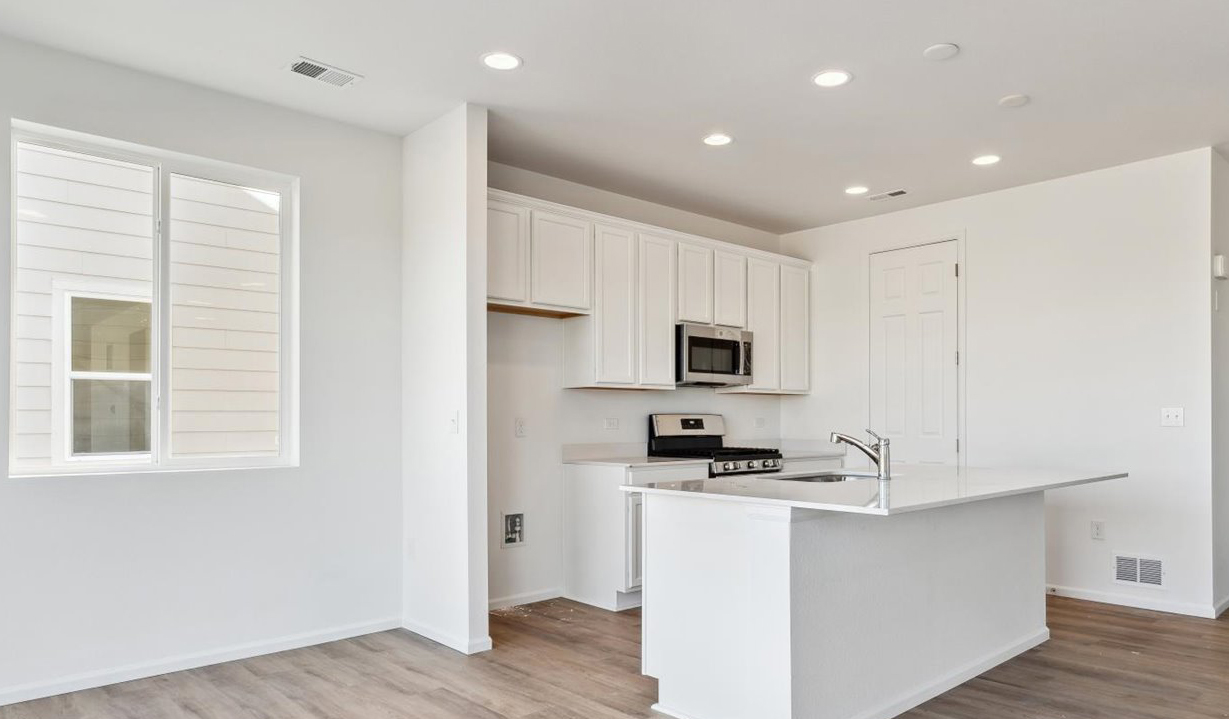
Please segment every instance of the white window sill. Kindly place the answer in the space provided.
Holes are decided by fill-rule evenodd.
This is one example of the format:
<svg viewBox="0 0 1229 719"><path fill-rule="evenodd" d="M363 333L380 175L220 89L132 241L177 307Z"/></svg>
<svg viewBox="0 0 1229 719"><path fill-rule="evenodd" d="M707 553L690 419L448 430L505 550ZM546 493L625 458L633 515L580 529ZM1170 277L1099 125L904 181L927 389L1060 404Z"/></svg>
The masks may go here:
<svg viewBox="0 0 1229 719"><path fill-rule="evenodd" d="M8 479L41 479L104 476L122 476L140 474L170 474L288 469L300 468L300 463L296 460L261 463L257 462L207 466L178 466L174 467L141 465L134 466L68 467L27 468L9 469Z"/></svg>

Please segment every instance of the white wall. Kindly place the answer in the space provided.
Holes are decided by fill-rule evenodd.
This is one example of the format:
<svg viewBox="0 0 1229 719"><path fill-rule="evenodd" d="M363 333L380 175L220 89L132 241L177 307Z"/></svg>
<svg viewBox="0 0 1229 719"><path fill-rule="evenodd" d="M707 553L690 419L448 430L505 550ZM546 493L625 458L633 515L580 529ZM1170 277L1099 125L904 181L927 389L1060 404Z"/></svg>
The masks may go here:
<svg viewBox="0 0 1229 719"><path fill-rule="evenodd" d="M302 179L301 237L302 321L302 467L264 470L0 480L0 704L25 698L397 625L400 612L399 347L400 161L398 139L0 37L0 66L22 69L0 78L0 118L16 118L298 176ZM0 323L8 334L11 297L4 291ZM11 227L10 202L0 202L0 226ZM0 166L10 167L10 144L0 142ZM10 197L10 173L0 173L0 196ZM4 411L0 439L7 451L9 412ZM3 277L10 277L10 252L0 253ZM8 343L2 343L4 373L8 373Z"/></svg>
<svg viewBox="0 0 1229 719"><path fill-rule="evenodd" d="M779 236L769 232L584 185L492 161L489 165L489 183L491 187L507 191L686 233L722 240L771 252L779 252Z"/></svg>
<svg viewBox="0 0 1229 719"><path fill-rule="evenodd" d="M1048 582L1075 596L1209 615L1212 605L1211 446L1211 353L1208 279L1210 151L1206 149L783 236L783 250L817 262L813 295L814 389L812 396L782 399L782 421L786 437L813 438L838 428L860 430L868 419L868 252L960 237L966 254L962 271L967 297L967 342L961 354L967 375L967 434L962 443L969 465L1065 466L1128 471L1131 478L1090 487L1056 491L1048 497ZM1145 589L1115 584L1110 571L1113 551L1158 556L1167 561L1166 590ZM1160 407L1185 406L1185 428L1159 427ZM1090 520L1106 521L1107 541L1090 539Z"/></svg>
<svg viewBox="0 0 1229 719"><path fill-rule="evenodd" d="M490 598L495 605L517 604L559 594L563 586L562 527L562 446L566 444L635 444L643 448L647 440L647 415L656 412L709 412L727 415L729 435L737 440L775 442L780 436L778 398L752 395L719 395L708 389L653 391L563 389L563 321L491 312L488 316L488 408L489 476L488 539L490 563ZM490 183L493 187L669 228L777 252L775 235L491 162ZM526 544L501 549L499 525L502 512L525 512ZM528 436L515 438L514 422L524 418ZM604 430L605 418L619 419L618 430ZM764 428L755 429L756 417L764 419Z"/></svg>
<svg viewBox="0 0 1229 719"><path fill-rule="evenodd" d="M487 113L485 108L463 105L404 139L402 294L404 545L403 626L465 653L491 648L487 625L486 486L486 275Z"/></svg>
<svg viewBox="0 0 1229 719"><path fill-rule="evenodd" d="M1213 411L1211 436L1213 468L1213 481L1211 509L1214 539L1213 551L1214 565L1214 599L1219 613L1229 609L1229 369L1226 365L1229 361L1229 281L1212 280L1212 288L1216 295L1212 316L1212 373ZM1211 157L1211 184L1212 254L1229 255L1229 161L1215 151Z"/></svg>

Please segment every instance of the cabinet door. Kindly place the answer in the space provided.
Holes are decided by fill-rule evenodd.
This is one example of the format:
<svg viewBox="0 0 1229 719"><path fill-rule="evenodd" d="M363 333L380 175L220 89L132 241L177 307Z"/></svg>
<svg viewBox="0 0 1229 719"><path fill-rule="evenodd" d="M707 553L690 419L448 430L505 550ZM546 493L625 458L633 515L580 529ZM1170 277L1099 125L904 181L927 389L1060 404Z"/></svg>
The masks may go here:
<svg viewBox="0 0 1229 719"><path fill-rule="evenodd" d="M631 591L642 587L643 565L642 539L643 533L643 494L627 494L625 516L626 521L625 564L625 591Z"/></svg>
<svg viewBox="0 0 1229 719"><path fill-rule="evenodd" d="M803 393L810 391L809 332L809 269L785 265L780 268L781 297L780 308L780 381L782 391Z"/></svg>
<svg viewBox="0 0 1229 719"><path fill-rule="evenodd" d="M747 271L748 313L747 329L753 333L753 382L749 389L754 390L775 391L780 389L780 264L757 258L749 258Z"/></svg>
<svg viewBox="0 0 1229 719"><path fill-rule="evenodd" d="M601 383L634 384L637 379L636 329L637 325L636 305L637 239L632 231L596 224L594 232L595 276L594 328L596 381Z"/></svg>
<svg viewBox="0 0 1229 719"><path fill-rule="evenodd" d="M673 240L642 233L640 237L639 267L639 382L643 386L673 389L675 385L675 330L676 256L675 244Z"/></svg>
<svg viewBox="0 0 1229 719"><path fill-rule="evenodd" d="M493 200L488 202L488 297L495 300L529 302L529 209Z"/></svg>
<svg viewBox="0 0 1229 719"><path fill-rule="evenodd" d="M531 253L531 297L533 303L580 310L590 310L591 246L591 223L570 217L536 210L532 212Z"/></svg>
<svg viewBox="0 0 1229 719"><path fill-rule="evenodd" d="M678 321L708 324L713 323L713 251L706 247L679 242L678 247Z"/></svg>
<svg viewBox="0 0 1229 719"><path fill-rule="evenodd" d="M746 326L746 256L722 251L714 251L714 293L713 324L742 328Z"/></svg>

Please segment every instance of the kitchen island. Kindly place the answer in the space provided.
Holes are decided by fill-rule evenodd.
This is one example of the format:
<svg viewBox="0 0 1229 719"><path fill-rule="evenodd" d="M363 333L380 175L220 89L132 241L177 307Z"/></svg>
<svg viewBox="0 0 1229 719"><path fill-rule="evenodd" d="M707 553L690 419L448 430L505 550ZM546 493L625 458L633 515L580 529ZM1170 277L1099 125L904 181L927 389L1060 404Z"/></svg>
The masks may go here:
<svg viewBox="0 0 1229 719"><path fill-rule="evenodd" d="M890 480L859 478L836 482L805 481L801 473L651 483L622 489L643 495L644 567L643 672L660 680L656 711L682 719L871 719L893 717L1046 640L1044 491L1124 477L1122 473L974 469L923 465L897 465Z"/></svg>

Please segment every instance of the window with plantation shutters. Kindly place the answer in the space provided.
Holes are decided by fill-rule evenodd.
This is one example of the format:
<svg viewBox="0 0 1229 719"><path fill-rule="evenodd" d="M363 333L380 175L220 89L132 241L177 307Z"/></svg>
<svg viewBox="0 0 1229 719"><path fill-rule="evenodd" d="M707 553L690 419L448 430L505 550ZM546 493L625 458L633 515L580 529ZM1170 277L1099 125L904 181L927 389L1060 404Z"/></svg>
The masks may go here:
<svg viewBox="0 0 1229 719"><path fill-rule="evenodd" d="M293 287L293 178L173 155L23 136L14 140L12 337L10 475L24 475L285 465L296 462L295 333Z"/></svg>

